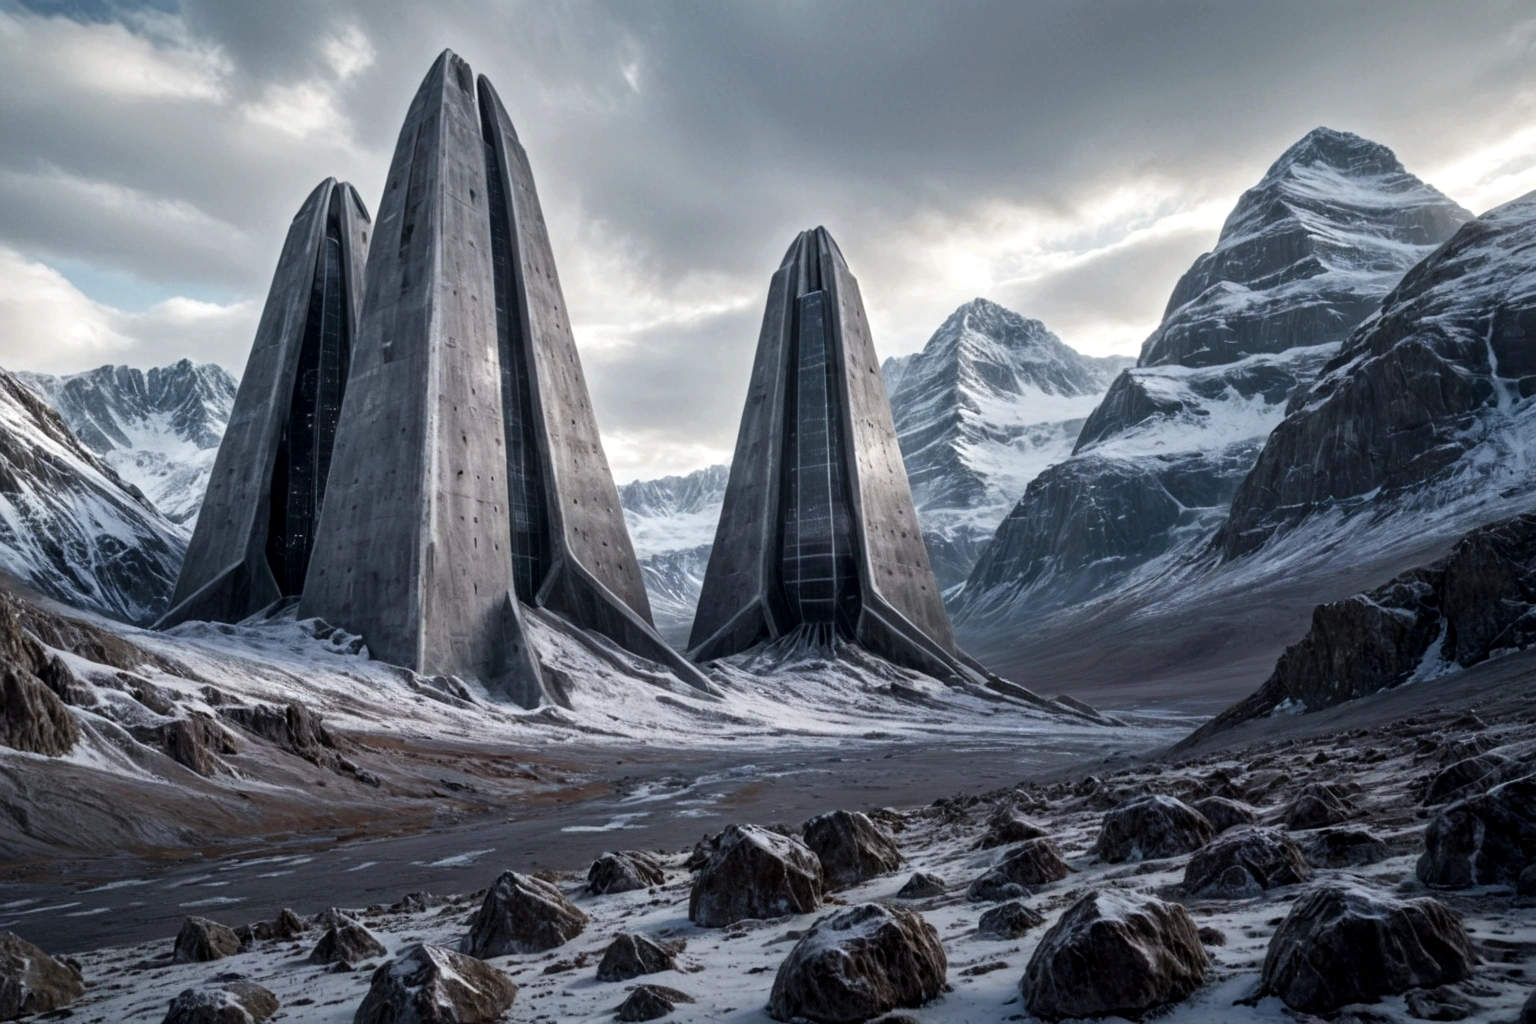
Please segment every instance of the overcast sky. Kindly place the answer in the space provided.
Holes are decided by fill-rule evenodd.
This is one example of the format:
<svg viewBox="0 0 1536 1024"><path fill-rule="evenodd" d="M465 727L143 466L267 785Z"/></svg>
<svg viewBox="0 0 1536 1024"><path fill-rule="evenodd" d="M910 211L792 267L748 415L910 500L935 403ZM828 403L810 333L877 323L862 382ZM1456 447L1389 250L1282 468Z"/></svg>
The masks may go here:
<svg viewBox="0 0 1536 1024"><path fill-rule="evenodd" d="M768 278L797 230L825 223L857 274L882 356L917 350L954 307L980 294L1042 321L1088 354L1135 353L1189 261L1210 247L1235 198L1295 139L1321 123L1389 144L1410 169L1477 213L1536 188L1536 10L1529 2L1109 3L822 2L516 3L390 0L163 0L150 4L0 0L0 366L64 372L117 361L146 367L188 356L241 372L287 223L308 191L328 174L352 181L373 210L408 101L438 52L449 46L495 82L530 156L609 457L620 482L722 462L732 447Z"/></svg>

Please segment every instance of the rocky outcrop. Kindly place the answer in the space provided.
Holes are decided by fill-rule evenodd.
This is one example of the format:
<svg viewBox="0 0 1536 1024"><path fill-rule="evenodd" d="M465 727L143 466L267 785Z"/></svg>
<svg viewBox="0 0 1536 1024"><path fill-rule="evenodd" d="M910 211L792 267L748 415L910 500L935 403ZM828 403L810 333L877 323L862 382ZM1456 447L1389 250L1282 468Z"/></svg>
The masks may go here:
<svg viewBox="0 0 1536 1024"><path fill-rule="evenodd" d="M340 963L355 966L369 959L386 955L386 948L369 929L356 920L344 919L331 926L317 943L307 959L310 964L325 965Z"/></svg>
<svg viewBox="0 0 1536 1024"><path fill-rule="evenodd" d="M605 951L597 970L597 979L601 982L625 981L640 976L676 969L675 948L670 945L664 945L644 935L632 933L621 933L615 937Z"/></svg>
<svg viewBox="0 0 1536 1024"><path fill-rule="evenodd" d="M273 921L263 921L241 926L234 930L243 946L258 940L269 940L290 941L305 933L311 926L290 909L284 907Z"/></svg>
<svg viewBox="0 0 1536 1024"><path fill-rule="evenodd" d="M593 862L588 871L588 891L595 895L620 893L660 885L665 882L665 872L661 861L653 855L639 851L605 852Z"/></svg>
<svg viewBox="0 0 1536 1024"><path fill-rule="evenodd" d="M1203 846L1215 836L1215 830L1205 818L1177 798L1163 795L1148 795L1105 813L1098 837L1091 851L1101 859L1109 863L1171 857L1191 852Z"/></svg>
<svg viewBox="0 0 1536 1024"><path fill-rule="evenodd" d="M731 825L716 839L714 851L692 885L688 919L703 927L722 927L742 919L776 917L813 911L820 906L824 885L821 862L801 840L751 825Z"/></svg>
<svg viewBox="0 0 1536 1024"><path fill-rule="evenodd" d="M1314 831L1300 838L1300 845L1307 864L1319 868L1339 868L1364 866L1386 860L1391 854L1391 850L1383 840L1368 830L1360 827L1345 827Z"/></svg>
<svg viewBox="0 0 1536 1024"><path fill-rule="evenodd" d="M1256 823L1258 819L1257 811L1250 805L1244 802L1220 796L1210 796L1193 802L1190 806L1208 820L1219 835L1237 826Z"/></svg>
<svg viewBox="0 0 1536 1024"><path fill-rule="evenodd" d="M0 1021L62 1009L80 997L86 991L79 971L56 960L39 948L10 932L0 933Z"/></svg>
<svg viewBox="0 0 1536 1024"><path fill-rule="evenodd" d="M1385 146L1321 127L1292 146L1236 204L1214 249L1197 260L1175 287L1160 325L1146 341L1137 367L1120 375L1083 426L1071 455L1037 475L982 555L958 600L957 617L961 624L996 625L1090 600L1171 559L1196 555L1223 526L1229 506L1294 394L1310 385L1350 332L1376 308L1407 271L1469 218L1468 213L1407 172Z"/></svg>
<svg viewBox="0 0 1536 1024"><path fill-rule="evenodd" d="M49 688L30 672L17 666L0 670L0 744L17 750L54 757L62 756L70 752L79 738L78 728L63 701Z"/></svg>
<svg viewBox="0 0 1536 1024"><path fill-rule="evenodd" d="M1033 1016L1052 1021L1068 1018L1120 1016L1136 1020L1155 1008L1184 1000L1202 984L1211 962L1200 941L1194 921L1182 906L1122 892L1102 890L1086 895L1066 911L1042 937L1019 984L1026 1008Z"/></svg>
<svg viewBox="0 0 1536 1024"><path fill-rule="evenodd" d="M269 990L238 975L220 975L201 987L185 989L173 999L162 1024L260 1024L273 1016L281 1006L278 998Z"/></svg>
<svg viewBox="0 0 1536 1024"><path fill-rule="evenodd" d="M1536 766L1528 752L1525 757L1515 757L1496 752L1488 752L1459 760L1454 762L1435 775L1429 782L1422 801L1427 806L1441 805L1485 791L1501 783L1530 773Z"/></svg>
<svg viewBox="0 0 1536 1024"><path fill-rule="evenodd" d="M233 955L241 951L242 944L233 930L219 923L201 917L187 917L176 938L173 953L173 963L209 962Z"/></svg>
<svg viewBox="0 0 1536 1024"><path fill-rule="evenodd" d="M1298 844L1279 828L1260 826L1245 826L1220 836L1192 856L1186 868L1183 880L1184 890L1194 896L1210 898L1247 898L1272 888L1300 883L1310 877L1310 871Z"/></svg>
<svg viewBox="0 0 1536 1024"><path fill-rule="evenodd" d="M582 932L587 924L587 915L567 899L556 885L536 877L506 870L490 887L463 943L463 951L473 957L484 958L513 954L537 953L558 947Z"/></svg>
<svg viewBox="0 0 1536 1024"><path fill-rule="evenodd" d="M1372 1001L1415 988L1449 984L1469 977L1478 958L1457 917L1432 898L1399 901L1355 887L1332 885L1311 891L1296 902L1271 939L1261 974L1262 987L1294 1010L1314 1014L1330 1012L1346 1004Z"/></svg>
<svg viewBox="0 0 1536 1024"><path fill-rule="evenodd" d="M820 860L826 885L831 888L847 887L895 870L901 865L902 859L893 837L863 813L837 810L816 817L807 822L804 832L805 843Z"/></svg>
<svg viewBox="0 0 1536 1024"><path fill-rule="evenodd" d="M823 1024L865 1021L894 1009L917 1007L938 995L945 986L948 962L936 930L914 911L867 903L843 908L821 919L798 941L779 968L768 1001L768 1014L778 1022L801 1018Z"/></svg>
<svg viewBox="0 0 1536 1024"><path fill-rule="evenodd" d="M354 1015L353 1024L495 1024L512 1005L518 988L501 972L482 961L442 947L420 943L373 971L368 992Z"/></svg>
<svg viewBox="0 0 1536 1024"><path fill-rule="evenodd" d="M1425 850L1415 866L1418 879L1430 886L1454 889L1493 884L1515 885L1525 867L1536 863L1536 775L1529 775L1495 787L1487 792L1449 806L1431 822L1425 833Z"/></svg>
<svg viewBox="0 0 1536 1024"><path fill-rule="evenodd" d="M1180 744L1181 748L1281 707L1312 712L1402 684L1419 673L1433 674L1479 663L1498 653L1529 647L1536 639L1536 514L1525 514L1478 528L1460 539L1445 558L1427 567L1409 570L1378 589L1316 607L1308 633L1281 655L1270 678L1253 695L1232 706Z"/></svg>
<svg viewBox="0 0 1536 1024"><path fill-rule="evenodd" d="M641 1022L659 1019L673 1012L678 1005L695 1002L694 997L677 989L653 984L642 984L635 987L617 1009L614 1019L620 1022Z"/></svg>
<svg viewBox="0 0 1536 1024"><path fill-rule="evenodd" d="M1039 838L1027 841L1008 851L1000 861L972 883L968 891L969 898L985 900L1010 899L1027 894L1030 888L1043 885L1065 878L1072 870L1050 839ZM1014 891L1008 886L1018 886L1020 891Z"/></svg>
<svg viewBox="0 0 1536 1024"><path fill-rule="evenodd" d="M977 934L985 938L1004 940L1016 939L1044 922L1044 917L1021 900L1013 899L985 911L977 921Z"/></svg>
<svg viewBox="0 0 1536 1024"><path fill-rule="evenodd" d="M1214 542L1226 560L1243 556L1320 510L1373 511L1373 531L1381 532L1389 516L1427 507L1446 508L1473 492L1491 493L1524 479L1518 467L1497 464L1525 444L1519 400L1536 392L1536 349L1529 340L1536 329L1536 276L1531 249L1536 240L1536 193L1495 208L1461 227L1448 242L1408 272L1374 315L1357 329L1315 382L1297 394L1234 498L1229 519Z"/></svg>

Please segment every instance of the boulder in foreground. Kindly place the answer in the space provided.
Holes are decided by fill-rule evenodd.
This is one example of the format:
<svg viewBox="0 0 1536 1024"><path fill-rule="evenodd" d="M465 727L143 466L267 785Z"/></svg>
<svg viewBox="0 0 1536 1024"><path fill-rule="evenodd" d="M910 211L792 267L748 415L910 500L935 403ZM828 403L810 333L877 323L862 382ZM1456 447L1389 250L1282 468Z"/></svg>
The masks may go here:
<svg viewBox="0 0 1536 1024"><path fill-rule="evenodd" d="M473 957L484 958L503 955L537 953L558 947L582 932L588 921L587 915L568 900L557 886L536 877L508 871L503 873L489 889L462 945L463 951Z"/></svg>
<svg viewBox="0 0 1536 1024"><path fill-rule="evenodd" d="M66 1006L84 994L83 982L79 971L56 960L42 950L12 933L0 933L0 1020L12 1020L25 1015L49 1012Z"/></svg>
<svg viewBox="0 0 1536 1024"><path fill-rule="evenodd" d="M1116 1016L1137 1019L1152 1009L1184 1000L1202 984L1210 964L1194 922L1183 906L1115 890L1101 890L1088 894L1067 910L1041 939L1019 985L1029 1014L1052 1021L1068 1018Z"/></svg>
<svg viewBox="0 0 1536 1024"><path fill-rule="evenodd" d="M897 869L903 860L891 835L863 813L837 810L813 818L806 824L804 832L805 843L820 860L826 885L835 888L851 886Z"/></svg>
<svg viewBox="0 0 1536 1024"><path fill-rule="evenodd" d="M1418 987L1434 987L1469 978L1478 959L1459 919L1439 902L1428 898L1400 901L1356 887L1331 885L1310 892L1297 901L1272 937L1261 974L1262 987L1294 1010L1312 1014L1326 1013L1350 1003L1369 1002Z"/></svg>
<svg viewBox="0 0 1536 1024"><path fill-rule="evenodd" d="M511 1007L518 989L503 973L480 960L439 946L419 944L403 952L396 960L379 966L372 975L369 990L353 1018L353 1024L494 1024Z"/></svg>
<svg viewBox="0 0 1536 1024"><path fill-rule="evenodd" d="M1018 938L1033 928L1043 924L1044 917L1021 900L1011 900L985 911L978 920L977 931L980 937L998 940L1010 940Z"/></svg>
<svg viewBox="0 0 1536 1024"><path fill-rule="evenodd" d="M1425 851L1416 864L1417 877L1428 886L1454 889L1493 884L1516 885L1523 869L1536 862L1536 775L1529 775L1494 787L1487 792L1449 806L1433 820L1425 833Z"/></svg>
<svg viewBox="0 0 1536 1024"><path fill-rule="evenodd" d="M1310 866L1322 868L1337 868L1363 866L1380 862L1391 856L1391 850L1383 840L1365 828L1351 826L1315 831L1302 838L1300 843L1303 854Z"/></svg>
<svg viewBox="0 0 1536 1024"><path fill-rule="evenodd" d="M968 890L969 898L979 900L1009 899L1028 894L1028 889L1059 880L1072 872L1055 845L1049 839L1037 838L1023 843L1008 852L1004 858L972 883ZM1023 889L1023 893L1012 890L1014 886Z"/></svg>
<svg viewBox="0 0 1536 1024"><path fill-rule="evenodd" d="M820 905L824 887L821 862L801 840L751 825L731 825L716 839L714 851L694 881L690 897L689 919L702 927L722 927L743 919L761 919L815 911Z"/></svg>
<svg viewBox="0 0 1536 1024"><path fill-rule="evenodd" d="M661 885L665 882L665 874L661 861L652 854L639 851L604 852L588 869L588 891L594 895L613 894Z"/></svg>
<svg viewBox="0 0 1536 1024"><path fill-rule="evenodd" d="M1258 822L1258 813L1252 806L1244 802L1215 794L1196 801L1190 806L1207 819L1218 834L1241 825L1252 824Z"/></svg>
<svg viewBox="0 0 1536 1024"><path fill-rule="evenodd" d="M680 1004L695 1002L693 997L676 989L660 985L642 984L636 987L618 1008L615 1019L623 1024L648 1021L658 1019L670 1013Z"/></svg>
<svg viewBox="0 0 1536 1024"><path fill-rule="evenodd" d="M915 872L907 881L896 894L896 898L914 900L942 895L946 891L947 887L941 878L936 875L925 872Z"/></svg>
<svg viewBox="0 0 1536 1024"><path fill-rule="evenodd" d="M1111 863L1173 857L1199 849L1215 836L1216 830L1200 813L1174 797L1153 794L1136 799L1105 814L1093 852L1102 860Z"/></svg>
<svg viewBox="0 0 1536 1024"><path fill-rule="evenodd" d="M386 955L387 949L368 928L356 920L344 919L328 929L317 943L307 959L310 964L323 965L342 963L354 966L369 959Z"/></svg>
<svg viewBox="0 0 1536 1024"><path fill-rule="evenodd" d="M269 990L238 975L217 976L202 988L186 988L172 1001L162 1024L261 1024L271 1018L281 1006L278 998Z"/></svg>
<svg viewBox="0 0 1536 1024"><path fill-rule="evenodd" d="M822 1024L865 1021L897 1008L917 1007L938 995L945 985L948 961L935 929L916 912L903 908L864 903L841 909L819 920L795 945L778 970L767 1005L769 1015L779 1022L802 1018Z"/></svg>
<svg viewBox="0 0 1536 1024"><path fill-rule="evenodd" d="M1284 825L1291 830L1310 830L1339 824L1355 816L1356 808L1351 800L1326 783L1308 783L1288 803L1283 811Z"/></svg>

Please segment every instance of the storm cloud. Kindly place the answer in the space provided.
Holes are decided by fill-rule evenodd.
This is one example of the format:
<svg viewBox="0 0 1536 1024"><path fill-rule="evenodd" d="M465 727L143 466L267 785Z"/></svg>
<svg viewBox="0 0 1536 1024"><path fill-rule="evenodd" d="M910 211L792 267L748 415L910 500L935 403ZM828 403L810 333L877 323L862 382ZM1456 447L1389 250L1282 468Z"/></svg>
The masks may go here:
<svg viewBox="0 0 1536 1024"><path fill-rule="evenodd" d="M619 480L692 469L729 455L768 278L798 229L829 226L858 275L882 355L915 351L956 305L982 294L1040 319L1081 351L1133 353L1156 323L1175 279L1215 238L1227 209L1289 143L1321 123L1389 144L1409 168L1477 213L1536 187L1536 15L1520 3L921 3L901 2L659 3L318 2L0 3L0 365L62 372L111 361L150 365L186 355L241 371L282 236L303 195L327 174L351 180L374 207L408 100L437 52L449 46L495 82L530 154L609 455Z"/></svg>

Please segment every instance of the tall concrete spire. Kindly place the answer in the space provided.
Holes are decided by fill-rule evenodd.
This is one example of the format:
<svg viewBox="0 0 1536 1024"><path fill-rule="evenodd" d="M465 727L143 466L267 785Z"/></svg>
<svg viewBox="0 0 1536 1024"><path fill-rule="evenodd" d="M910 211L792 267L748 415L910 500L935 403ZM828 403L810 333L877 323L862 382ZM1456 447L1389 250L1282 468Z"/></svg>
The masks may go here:
<svg viewBox="0 0 1536 1024"><path fill-rule="evenodd" d="M328 178L311 192L290 226L226 431L211 474L203 506L162 627L191 619L238 621L281 598L302 592L313 544L316 521L325 498L334 437L348 374L371 226L366 210L352 185Z"/></svg>
<svg viewBox="0 0 1536 1024"><path fill-rule="evenodd" d="M594 420L527 159L494 89L456 55L444 51L414 98L391 166L369 266L358 347L315 553L300 610L361 634L375 656L424 672L472 676L527 707L553 697L523 636L520 603L544 606L640 655L663 662L696 687L711 688L706 676L655 635L641 577Z"/></svg>
<svg viewBox="0 0 1536 1024"><path fill-rule="evenodd" d="M897 663L958 684L981 687L1061 713L1080 713L995 676L959 650L922 538L884 384L856 280L828 231L820 227L800 234L773 276L720 520L693 625L690 653L701 661L723 657L798 631L817 643L840 637Z"/></svg>

